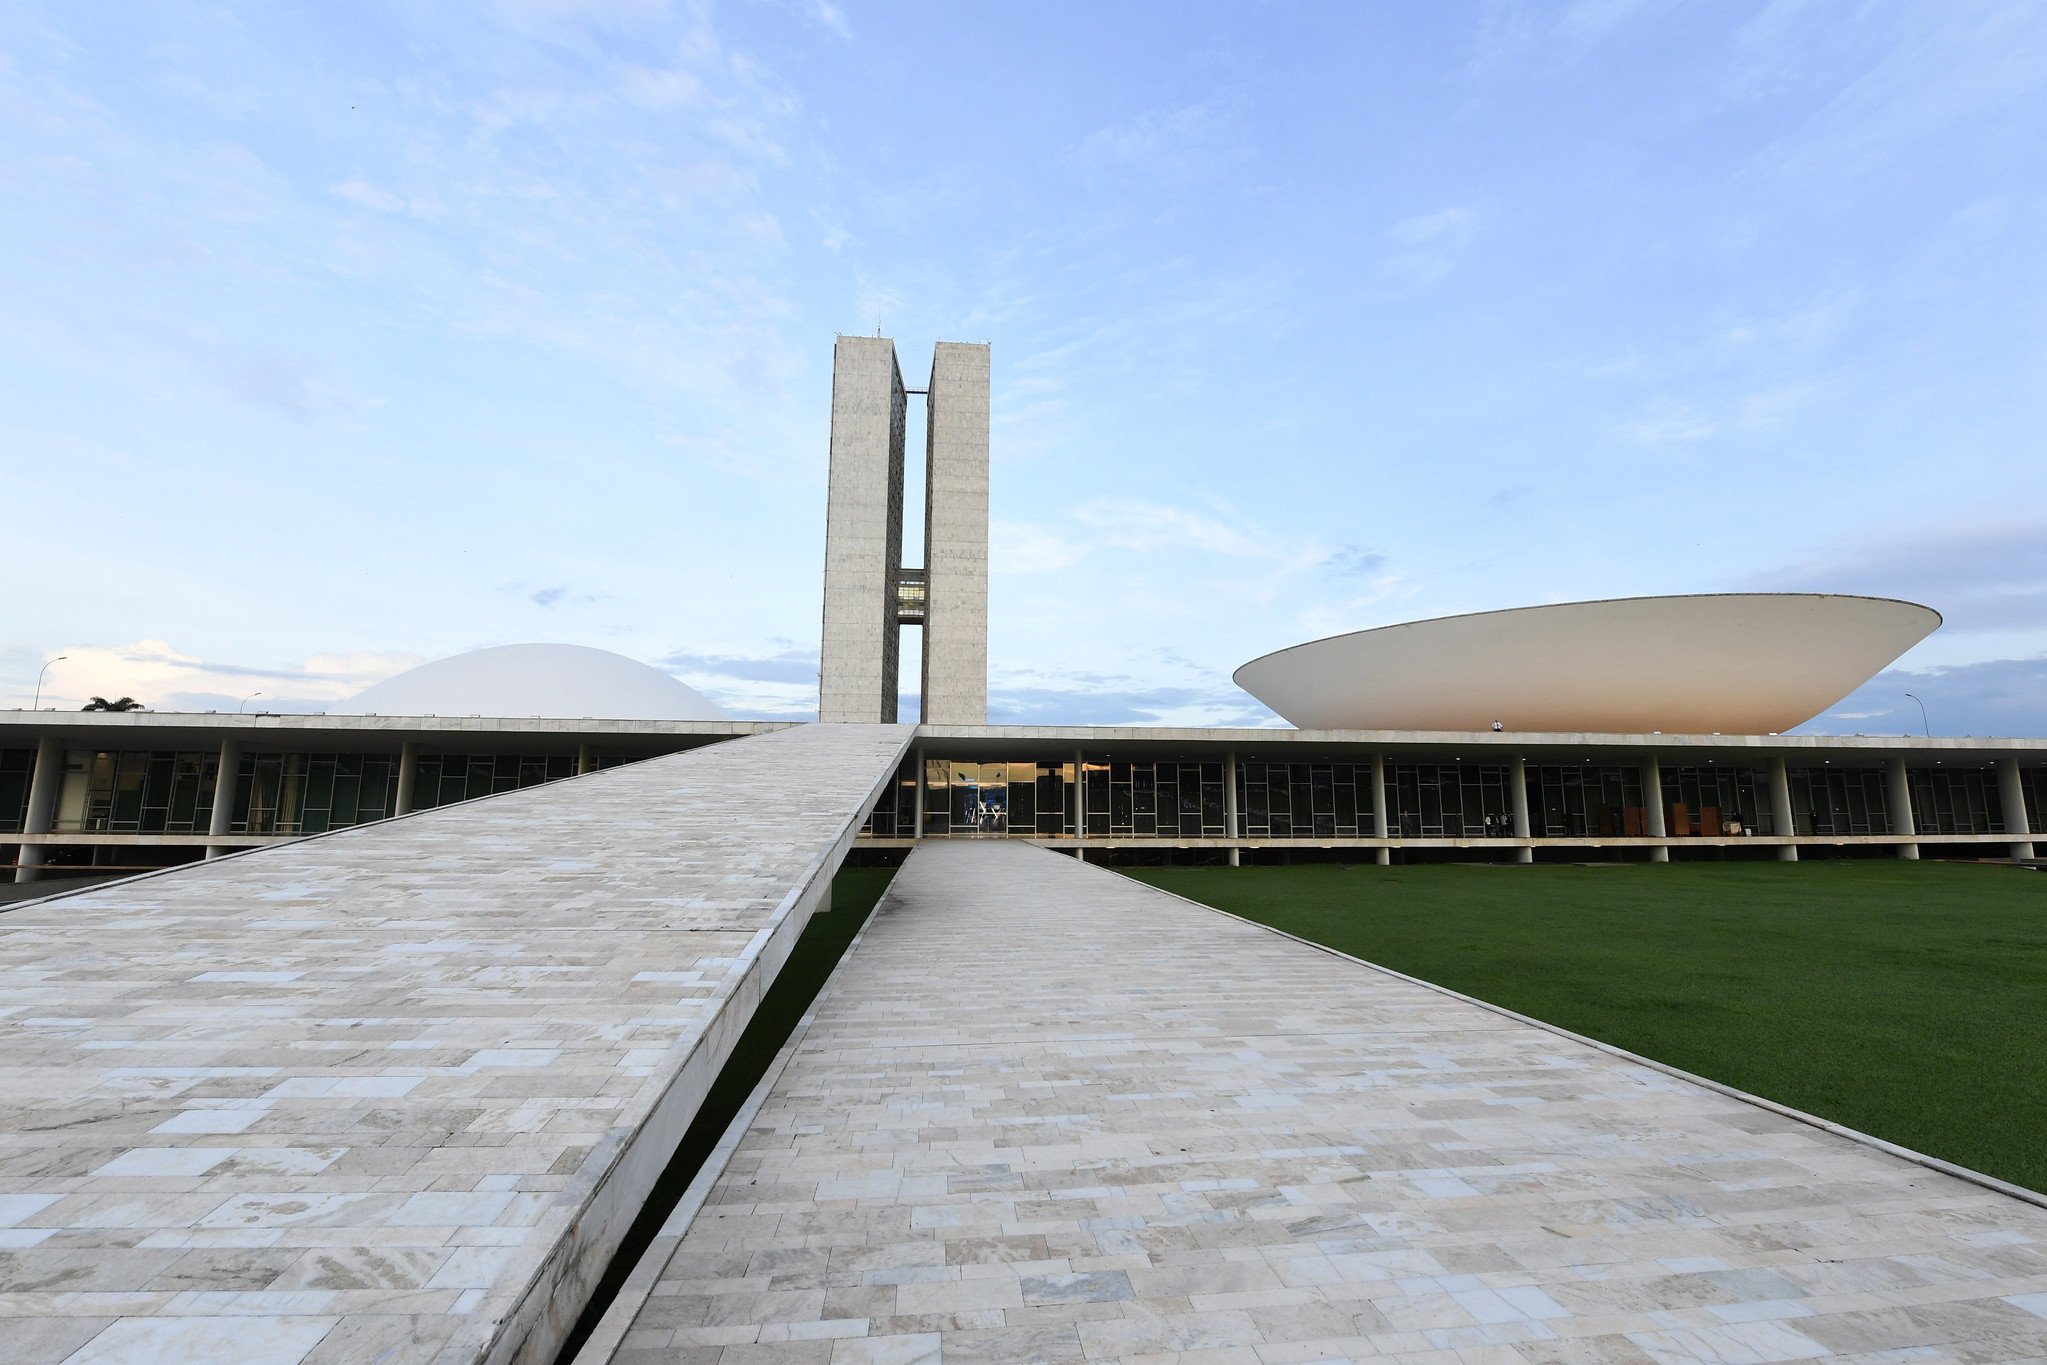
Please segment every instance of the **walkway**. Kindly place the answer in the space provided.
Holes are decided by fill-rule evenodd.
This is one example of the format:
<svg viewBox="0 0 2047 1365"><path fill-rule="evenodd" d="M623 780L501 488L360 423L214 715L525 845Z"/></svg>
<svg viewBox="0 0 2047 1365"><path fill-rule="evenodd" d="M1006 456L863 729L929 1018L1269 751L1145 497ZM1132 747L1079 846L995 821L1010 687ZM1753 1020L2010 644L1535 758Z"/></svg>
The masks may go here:
<svg viewBox="0 0 2047 1365"><path fill-rule="evenodd" d="M615 1363L973 1360L1138 1359L1263 1363L1384 1356L1448 1362L2047 1358L2047 1212L1038 849L992 843L927 844L913 854L625 1338Z"/></svg>
<svg viewBox="0 0 2047 1365"><path fill-rule="evenodd" d="M908 741L909 727L806 725L24 906L0 916L0 1353L9 1365L41 1362L547 1361L663 1165Z"/></svg>

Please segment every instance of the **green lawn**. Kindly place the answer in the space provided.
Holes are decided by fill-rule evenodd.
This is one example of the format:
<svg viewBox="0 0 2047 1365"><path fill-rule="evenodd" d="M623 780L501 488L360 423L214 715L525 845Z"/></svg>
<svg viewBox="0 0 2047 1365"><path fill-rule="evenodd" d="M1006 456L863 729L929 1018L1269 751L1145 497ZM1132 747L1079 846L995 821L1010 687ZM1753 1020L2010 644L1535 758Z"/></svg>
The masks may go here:
<svg viewBox="0 0 2047 1365"><path fill-rule="evenodd" d="M1130 877L2006 1180L2047 1191L2047 875L2008 868L1889 860L1561 867L1273 867L1127 870Z"/></svg>

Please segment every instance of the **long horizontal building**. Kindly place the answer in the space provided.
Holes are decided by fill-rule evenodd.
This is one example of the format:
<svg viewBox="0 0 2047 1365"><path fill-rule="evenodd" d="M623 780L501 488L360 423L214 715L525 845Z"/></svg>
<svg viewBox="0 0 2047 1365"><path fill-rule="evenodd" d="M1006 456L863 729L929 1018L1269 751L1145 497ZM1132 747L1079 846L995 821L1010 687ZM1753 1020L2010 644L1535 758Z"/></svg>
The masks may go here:
<svg viewBox="0 0 2047 1365"><path fill-rule="evenodd" d="M2032 858L2032 836L2047 820L2047 741L1877 737L1627 735L924 725L858 841L867 849L906 849L919 838L994 837L1025 840L1098 857L1218 856L1235 862L1324 850L1351 857L1569 860L1886 855ZM0 713L0 858L17 879L153 869L358 825L782 727L775 722L45 713Z"/></svg>

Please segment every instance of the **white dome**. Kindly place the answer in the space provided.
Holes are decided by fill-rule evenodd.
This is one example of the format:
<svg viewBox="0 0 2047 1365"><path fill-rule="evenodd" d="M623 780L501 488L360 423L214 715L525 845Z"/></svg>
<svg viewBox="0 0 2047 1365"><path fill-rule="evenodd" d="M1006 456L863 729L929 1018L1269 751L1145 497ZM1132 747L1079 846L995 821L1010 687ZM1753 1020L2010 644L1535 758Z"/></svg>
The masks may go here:
<svg viewBox="0 0 2047 1365"><path fill-rule="evenodd" d="M468 716L710 721L730 719L725 712L689 687L657 668L606 650L568 644L518 644L476 650L427 663L372 686L331 710L336 714L399 716Z"/></svg>

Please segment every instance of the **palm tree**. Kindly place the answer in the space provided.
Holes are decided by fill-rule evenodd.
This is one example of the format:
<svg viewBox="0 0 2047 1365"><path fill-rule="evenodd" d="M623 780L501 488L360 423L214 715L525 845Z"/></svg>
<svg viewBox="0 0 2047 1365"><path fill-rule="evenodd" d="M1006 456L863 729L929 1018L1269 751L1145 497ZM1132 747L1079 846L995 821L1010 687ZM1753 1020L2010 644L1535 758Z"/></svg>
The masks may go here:
<svg viewBox="0 0 2047 1365"><path fill-rule="evenodd" d="M126 695L110 703L105 697L94 695L81 710L86 711L128 712L145 709L144 704Z"/></svg>

